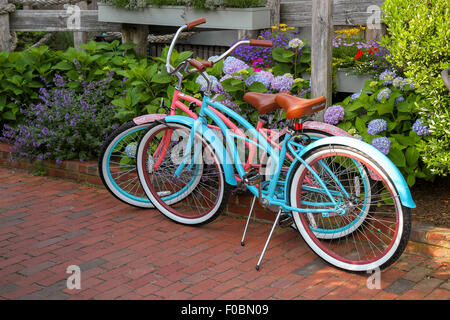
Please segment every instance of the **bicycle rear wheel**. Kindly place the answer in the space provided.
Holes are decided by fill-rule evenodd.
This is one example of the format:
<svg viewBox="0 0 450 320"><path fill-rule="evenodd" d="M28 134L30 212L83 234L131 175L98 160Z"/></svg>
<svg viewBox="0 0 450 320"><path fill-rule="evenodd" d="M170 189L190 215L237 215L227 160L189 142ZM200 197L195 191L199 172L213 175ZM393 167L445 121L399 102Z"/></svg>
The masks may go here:
<svg viewBox="0 0 450 320"><path fill-rule="evenodd" d="M222 166L212 146L200 134L195 134L192 147L188 153L185 148L189 148L191 128L179 123L159 123L149 129L138 146L137 159L137 171L144 190L150 200L160 212L170 219L178 223L191 225L208 223L214 220L225 207L229 194L230 188L226 182ZM180 168L182 162L185 167Z"/></svg>
<svg viewBox="0 0 450 320"><path fill-rule="evenodd" d="M290 178L288 194L290 199L291 206L304 209L311 209L311 212L293 212L294 220L300 233L312 250L322 258L333 265L346 270L357 271L365 271L377 268L383 269L395 262L405 249L409 237L411 225L410 210L401 204L397 190L388 175L376 161L357 150L349 147L336 145L331 148L329 146L317 148L304 156L304 160L316 173L320 179L313 176L304 164L298 164ZM379 190L355 188L355 185L362 185L367 177L363 176L371 169L379 178ZM368 205L371 209L371 214L364 217L364 223L350 233L345 234L351 224L361 221L358 217ZM331 211L331 202L319 180L323 182L339 206L340 212ZM330 212L318 213L313 210L319 208L329 208ZM365 194L371 192L370 197Z"/></svg>
<svg viewBox="0 0 450 320"><path fill-rule="evenodd" d="M360 227L365 222L365 218L372 215L373 205L368 205L363 207L357 215L354 215L354 219L348 220L346 225L340 225L336 230L319 228L314 220L314 215L308 213L308 217L313 228L312 230L317 238L325 239L341 237L344 237L349 235ZM371 203L370 199L372 192L378 190L378 186L377 182L371 179L369 174L365 170L361 169L359 175L363 180L355 180L360 185L354 185L353 188L358 188L364 190L358 192L366 197L366 203ZM332 136L330 133L314 129L304 129L297 143L305 146L318 140L321 139ZM286 180L288 171L292 163L286 156L283 169L280 175L279 179L282 183ZM270 182L271 178L269 167L270 168L272 159L269 156L265 170L265 180ZM311 187L311 178L309 173L308 173L303 181L305 184L303 188ZM273 212L277 212L279 207L273 206L268 208ZM283 135L280 140L284 139ZM284 183L279 184L284 186Z"/></svg>

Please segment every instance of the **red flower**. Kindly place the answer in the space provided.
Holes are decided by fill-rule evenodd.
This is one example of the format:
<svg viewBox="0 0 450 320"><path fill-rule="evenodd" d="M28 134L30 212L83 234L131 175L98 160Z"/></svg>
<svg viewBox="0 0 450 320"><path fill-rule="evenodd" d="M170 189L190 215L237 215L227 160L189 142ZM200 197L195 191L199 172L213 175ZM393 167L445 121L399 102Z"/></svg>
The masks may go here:
<svg viewBox="0 0 450 320"><path fill-rule="evenodd" d="M356 60L360 58L364 53L363 51L359 50L358 51L354 59Z"/></svg>

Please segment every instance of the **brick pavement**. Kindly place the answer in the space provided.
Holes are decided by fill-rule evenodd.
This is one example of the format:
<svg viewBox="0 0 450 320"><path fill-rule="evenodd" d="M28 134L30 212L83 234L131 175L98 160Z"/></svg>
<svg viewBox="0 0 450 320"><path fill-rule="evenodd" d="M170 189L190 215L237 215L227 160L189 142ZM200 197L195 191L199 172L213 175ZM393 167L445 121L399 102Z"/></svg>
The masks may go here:
<svg viewBox="0 0 450 320"><path fill-rule="evenodd" d="M277 228L259 272L254 268L271 225L257 222L251 222L245 248L239 245L245 220L230 216L222 216L210 224L199 227L189 227L173 223L154 210L142 210L125 205L115 199L104 189L91 187L62 179L32 176L27 172L0 167L0 299L446 299L450 298L448 261L440 261L409 253L405 254L394 265L383 271L381 278L381 289L369 290L366 285L368 274L354 274L338 270L324 263L308 248L299 235L291 230ZM65 282L70 275L66 271L69 265L78 265L81 270L81 289L68 289Z"/></svg>

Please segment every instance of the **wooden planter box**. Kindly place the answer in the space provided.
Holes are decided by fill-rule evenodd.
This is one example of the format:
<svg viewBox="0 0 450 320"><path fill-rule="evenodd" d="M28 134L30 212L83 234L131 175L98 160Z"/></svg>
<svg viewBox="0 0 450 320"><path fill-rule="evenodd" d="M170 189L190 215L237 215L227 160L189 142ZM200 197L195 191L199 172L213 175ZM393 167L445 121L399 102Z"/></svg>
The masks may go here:
<svg viewBox="0 0 450 320"><path fill-rule="evenodd" d="M116 7L106 4L98 3L98 21L105 22L170 26L180 26L194 20L205 17L207 22L199 26L199 28L218 29L237 29L254 30L270 28L270 9L266 7L250 8L228 8L213 10L190 9L185 11L185 7L177 6L147 7L141 10L130 10Z"/></svg>
<svg viewBox="0 0 450 320"><path fill-rule="evenodd" d="M342 69L337 71L336 79L337 83L337 92L354 93L359 92L363 88L366 81L374 79L370 76L366 75L351 75L347 74L352 71L348 69Z"/></svg>

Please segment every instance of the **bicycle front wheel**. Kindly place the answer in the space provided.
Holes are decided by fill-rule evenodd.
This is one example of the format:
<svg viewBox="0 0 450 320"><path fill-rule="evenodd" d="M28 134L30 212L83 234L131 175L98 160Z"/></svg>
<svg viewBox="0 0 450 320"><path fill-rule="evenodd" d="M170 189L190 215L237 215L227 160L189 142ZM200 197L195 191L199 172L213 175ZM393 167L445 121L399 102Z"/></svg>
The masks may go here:
<svg viewBox="0 0 450 320"><path fill-rule="evenodd" d="M410 232L411 224L409 208L404 207L400 201L398 192L388 175L375 159L370 158L360 151L350 147L335 145L317 148L304 156L305 162L311 167L314 174L303 164L298 164L290 178L288 194L292 207L301 208L304 212L293 211L294 220L300 233L312 250L327 262L342 269L353 271L363 271L385 268L397 260L406 247ZM366 173L370 170L379 177L377 190L362 187L367 179ZM364 217L364 222L348 233L349 226L362 220L358 217L369 205L371 209L371 214ZM334 210L330 195L338 205L338 210ZM314 209L330 209L319 213Z"/></svg>
<svg viewBox="0 0 450 320"><path fill-rule="evenodd" d="M138 160L137 165L138 175L144 190L150 200L160 212L170 219L178 223L190 225L203 224L213 221L225 207L229 194L230 188L226 182L222 166L212 146L199 134L195 134L190 140L191 128L179 123L159 123L150 128L139 144L137 155Z"/></svg>

